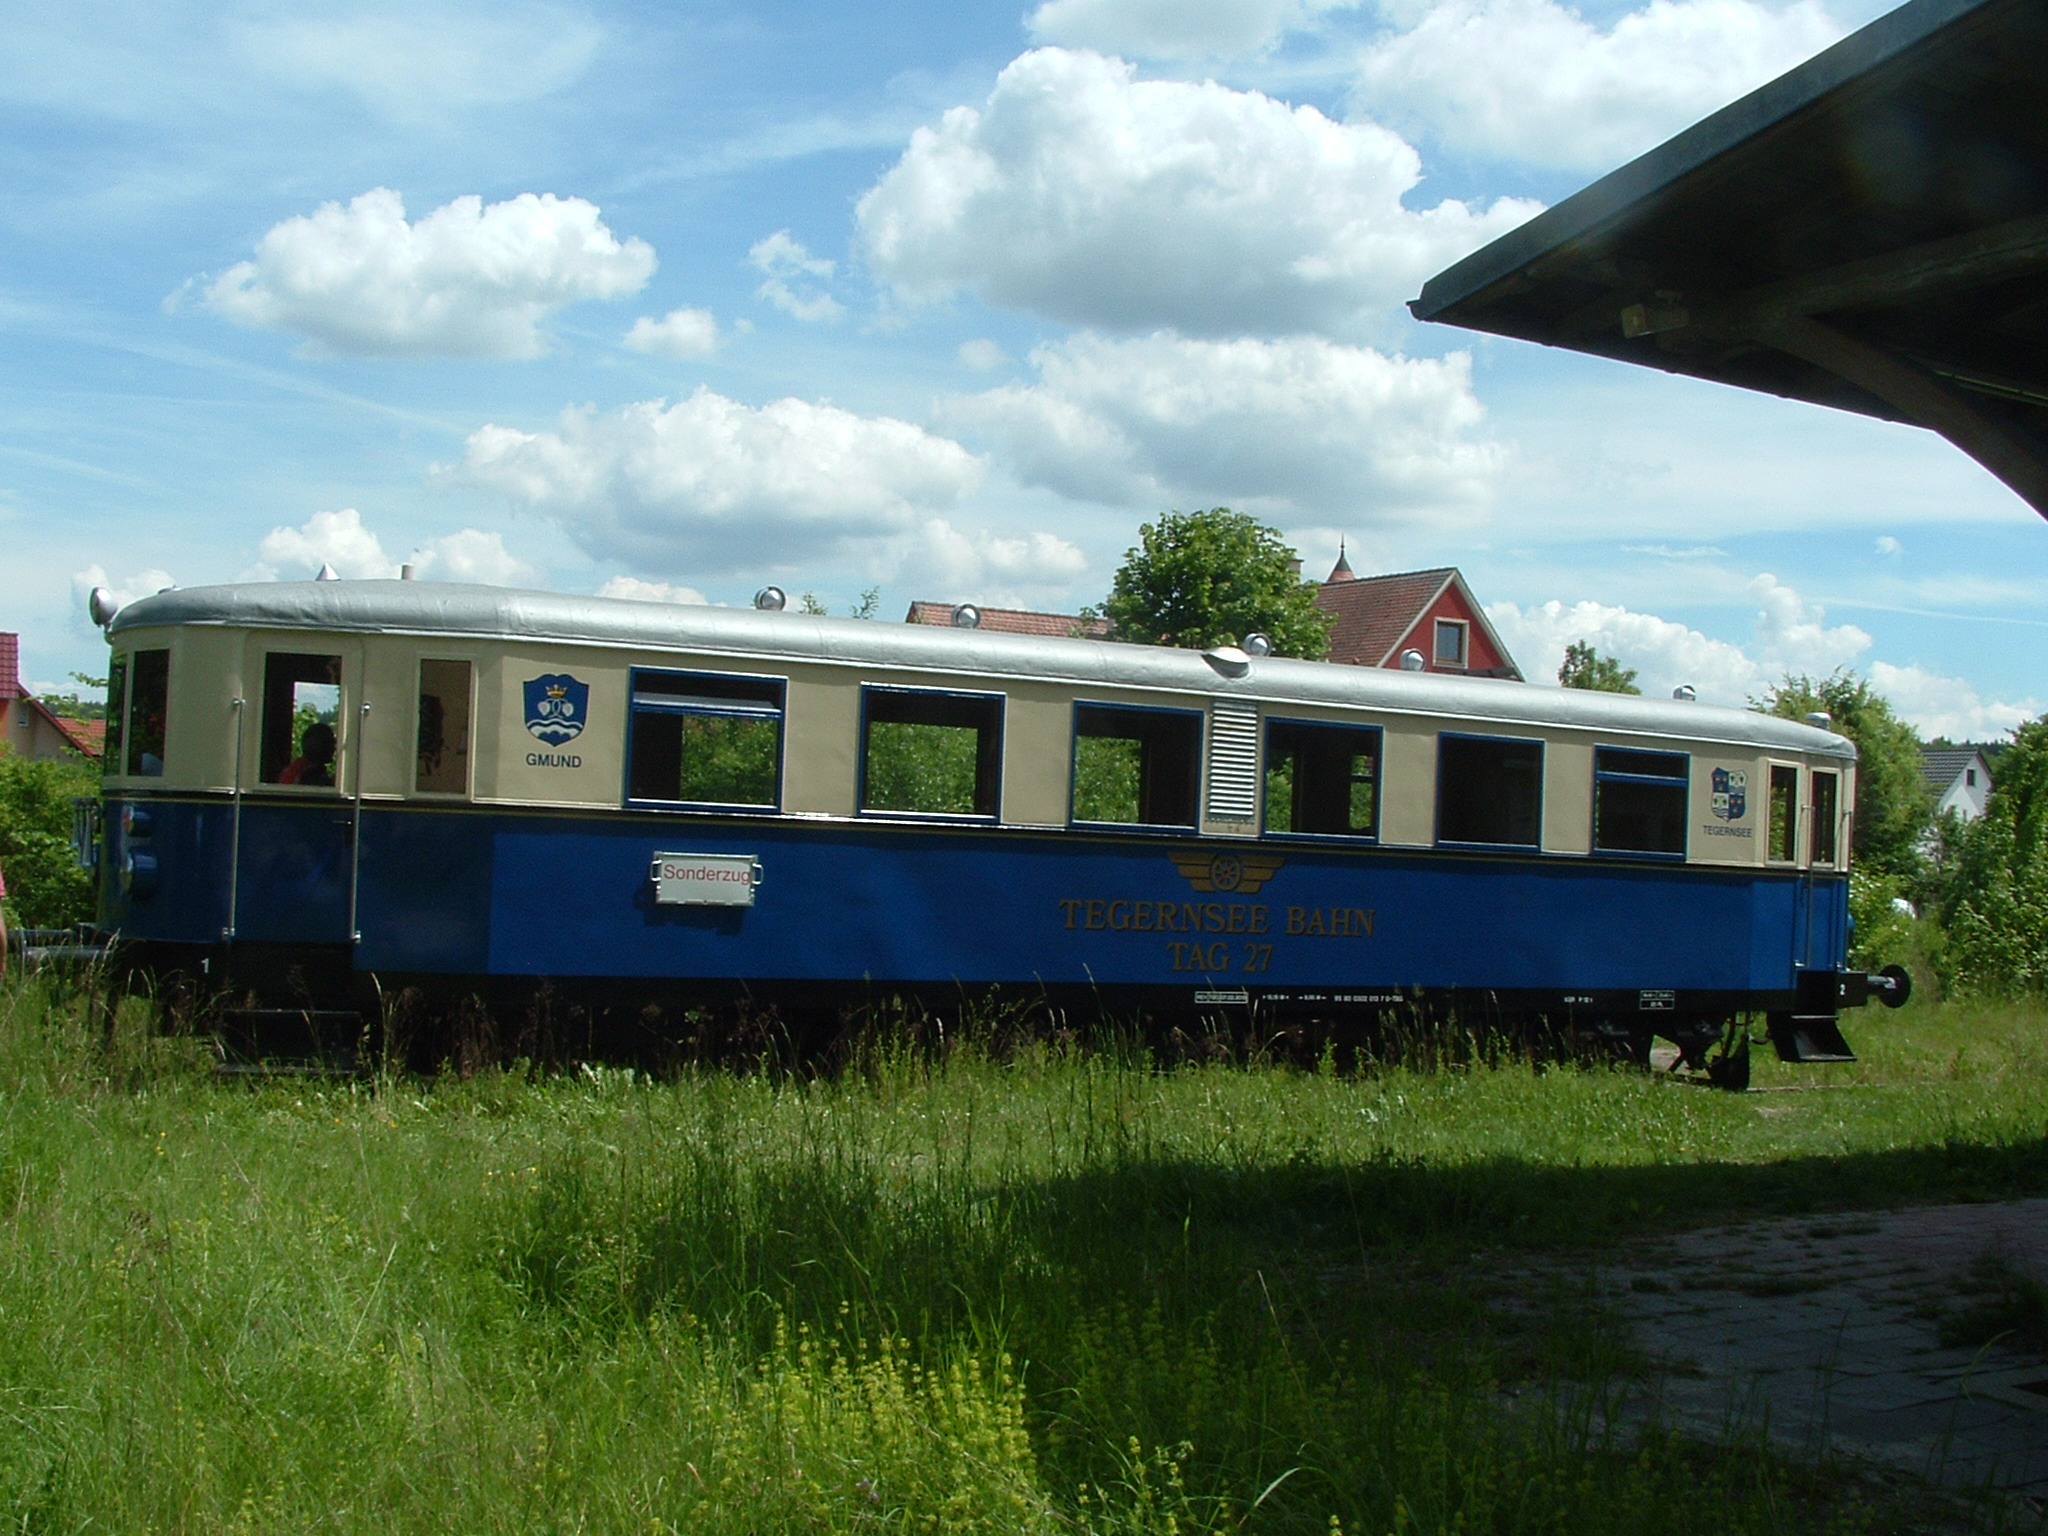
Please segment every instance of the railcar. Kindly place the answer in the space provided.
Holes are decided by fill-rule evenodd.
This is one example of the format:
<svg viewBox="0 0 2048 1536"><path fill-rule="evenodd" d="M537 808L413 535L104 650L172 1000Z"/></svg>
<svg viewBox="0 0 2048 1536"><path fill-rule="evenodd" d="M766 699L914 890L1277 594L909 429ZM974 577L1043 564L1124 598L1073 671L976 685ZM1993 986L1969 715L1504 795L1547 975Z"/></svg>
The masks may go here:
<svg viewBox="0 0 2048 1536"><path fill-rule="evenodd" d="M131 971L196 980L283 1008L359 1009L398 990L504 996L522 989L711 1004L1002 989L1066 1006L1172 1016L1361 1018L1418 1007L1548 1019L1646 1056L1653 1035L1673 1039L1696 1065L1739 1016L1764 1014L1781 1055L1846 1058L1836 1012L1901 986L1847 967L1847 876L1856 768L1852 744L1824 728L1731 709L1446 675L1301 662L1230 647L1201 651L397 580L246 584L161 592L100 617L112 645L107 773L97 850L103 923Z"/></svg>

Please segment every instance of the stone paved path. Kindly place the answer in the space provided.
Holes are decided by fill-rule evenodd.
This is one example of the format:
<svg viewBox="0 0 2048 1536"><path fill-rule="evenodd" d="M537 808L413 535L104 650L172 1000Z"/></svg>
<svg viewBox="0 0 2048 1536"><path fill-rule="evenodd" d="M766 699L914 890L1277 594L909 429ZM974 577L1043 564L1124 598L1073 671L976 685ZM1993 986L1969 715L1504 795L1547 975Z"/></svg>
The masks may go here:
<svg viewBox="0 0 2048 1536"><path fill-rule="evenodd" d="M1979 1349L1944 1347L1939 1320L1968 1299L1970 1271L1990 1252L2036 1279L2048 1280L2048 1198L1761 1222L1689 1233L1600 1273L1601 1286L1632 1320L1641 1346L1666 1366L1659 1389L1666 1419L1690 1431L1717 1436L1738 1425L1762 1425L1782 1443L1882 1461L1950 1486L2002 1488L2041 1507L2048 1498L2048 1361L1992 1344Z"/></svg>

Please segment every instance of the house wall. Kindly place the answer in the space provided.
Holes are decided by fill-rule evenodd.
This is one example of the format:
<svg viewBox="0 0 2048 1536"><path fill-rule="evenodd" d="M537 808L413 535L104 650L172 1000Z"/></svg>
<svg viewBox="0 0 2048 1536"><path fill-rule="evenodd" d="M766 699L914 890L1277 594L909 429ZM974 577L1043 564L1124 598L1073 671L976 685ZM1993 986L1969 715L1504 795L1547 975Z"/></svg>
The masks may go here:
<svg viewBox="0 0 2048 1536"><path fill-rule="evenodd" d="M1511 664L1490 641L1478 615L1465 600L1456 583L1452 584L1429 605L1396 645L1385 665L1398 668L1401 651L1411 648L1420 650L1425 658L1425 671L1480 673L1507 668ZM1462 668L1439 666L1434 659L1434 622L1440 618L1463 621L1469 625L1467 665Z"/></svg>

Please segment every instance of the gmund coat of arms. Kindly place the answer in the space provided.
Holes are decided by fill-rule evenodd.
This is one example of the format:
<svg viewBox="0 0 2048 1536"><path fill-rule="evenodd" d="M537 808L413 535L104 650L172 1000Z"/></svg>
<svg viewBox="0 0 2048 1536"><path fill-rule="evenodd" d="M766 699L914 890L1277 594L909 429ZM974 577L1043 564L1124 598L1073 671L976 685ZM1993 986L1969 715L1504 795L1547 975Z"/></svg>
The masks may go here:
<svg viewBox="0 0 2048 1536"><path fill-rule="evenodd" d="M1742 818L1746 809L1746 772L1717 767L1711 771L1711 809L1714 816L1725 821L1734 821Z"/></svg>
<svg viewBox="0 0 2048 1536"><path fill-rule="evenodd" d="M589 685L566 674L548 674L523 683L526 727L533 736L552 745L561 745L580 735L587 719Z"/></svg>

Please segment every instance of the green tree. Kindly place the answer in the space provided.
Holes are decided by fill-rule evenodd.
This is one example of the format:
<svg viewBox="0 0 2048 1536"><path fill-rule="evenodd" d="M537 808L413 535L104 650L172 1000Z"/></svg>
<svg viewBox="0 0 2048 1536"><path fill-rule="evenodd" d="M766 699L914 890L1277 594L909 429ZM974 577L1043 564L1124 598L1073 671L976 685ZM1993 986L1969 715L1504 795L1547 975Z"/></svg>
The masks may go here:
<svg viewBox="0 0 2048 1536"><path fill-rule="evenodd" d="M1269 635L1278 654L1318 660L1328 653L1328 619L1315 606L1315 587L1299 578L1295 554L1274 530L1245 515L1221 507L1191 513L1167 512L1157 522L1141 526L1139 546L1129 549L1102 610L1119 640L1196 648L1235 644L1253 630Z"/></svg>
<svg viewBox="0 0 2048 1536"><path fill-rule="evenodd" d="M1947 908L1948 937L1944 957L1948 984L1960 993L1993 996L2048 995L2048 715L2020 727L2011 745L2000 755L1999 770L1984 814L1960 830Z"/></svg>
<svg viewBox="0 0 2048 1536"><path fill-rule="evenodd" d="M73 797L96 797L99 789L97 765L72 760L34 761L0 748L0 873L7 885L6 915L9 926L62 927L94 917L94 893L89 873L78 867L70 843Z"/></svg>
<svg viewBox="0 0 2048 1536"><path fill-rule="evenodd" d="M1597 652L1590 642L1581 641L1569 644L1557 675L1563 687L1631 695L1640 695L1636 670L1622 667L1616 659Z"/></svg>
<svg viewBox="0 0 2048 1536"><path fill-rule="evenodd" d="M1824 679L1789 675L1755 704L1769 714L1796 720L1818 711L1829 714L1833 730L1855 742L1858 753L1853 841L1853 856L1875 872L1916 879L1924 872L1921 845L1933 816L1933 797L1921 773L1921 740L1912 726L1898 718L1888 702L1863 679L1843 669Z"/></svg>

